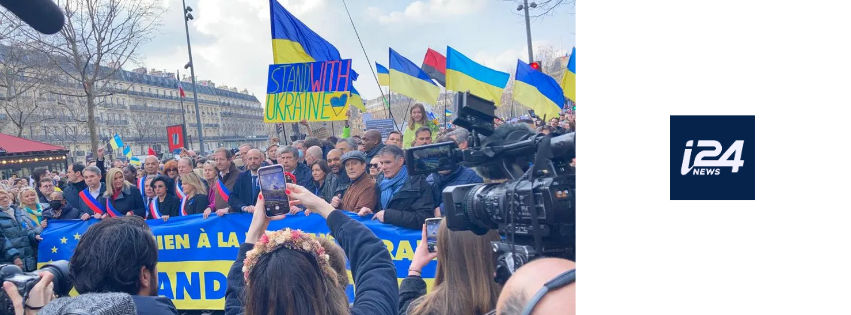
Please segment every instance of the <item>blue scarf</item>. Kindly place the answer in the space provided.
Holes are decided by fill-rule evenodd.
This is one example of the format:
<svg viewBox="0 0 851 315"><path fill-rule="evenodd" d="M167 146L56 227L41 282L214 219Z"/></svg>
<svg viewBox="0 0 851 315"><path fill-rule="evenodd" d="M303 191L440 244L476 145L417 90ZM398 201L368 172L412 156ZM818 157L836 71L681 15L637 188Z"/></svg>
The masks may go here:
<svg viewBox="0 0 851 315"><path fill-rule="evenodd" d="M406 181L408 177L407 168L403 166L399 172L395 177L391 178L385 178L380 182L379 187L381 191L380 196L380 200L382 209L386 209L393 195L399 191L402 187Z"/></svg>

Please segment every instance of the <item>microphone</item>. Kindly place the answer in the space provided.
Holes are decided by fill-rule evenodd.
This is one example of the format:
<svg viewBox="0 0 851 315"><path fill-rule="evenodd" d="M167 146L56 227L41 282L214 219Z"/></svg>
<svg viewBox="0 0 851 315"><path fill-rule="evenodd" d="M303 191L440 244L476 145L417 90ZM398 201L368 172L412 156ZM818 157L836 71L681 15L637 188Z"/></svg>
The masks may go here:
<svg viewBox="0 0 851 315"><path fill-rule="evenodd" d="M63 13L57 5L51 0L0 0L0 4L34 29L39 32L47 35L54 34L60 31L64 25L65 21Z"/></svg>

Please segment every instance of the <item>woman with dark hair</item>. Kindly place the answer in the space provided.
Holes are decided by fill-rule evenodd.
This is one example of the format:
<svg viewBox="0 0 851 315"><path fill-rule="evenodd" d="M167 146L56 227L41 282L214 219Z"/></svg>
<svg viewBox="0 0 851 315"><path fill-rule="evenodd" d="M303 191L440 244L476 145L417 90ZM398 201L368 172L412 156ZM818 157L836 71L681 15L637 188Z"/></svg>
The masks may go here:
<svg viewBox="0 0 851 315"><path fill-rule="evenodd" d="M495 269L491 242L500 240L496 230L491 230L484 235L479 236L469 231L452 231L447 228L446 221L442 221L438 230L436 253L430 253L427 248L426 230L423 226L422 241L416 250L408 272L408 277L403 280L400 287L399 304L399 315L484 314L494 309L502 287L494 281ZM426 284L422 277L422 269L437 256L437 268L432 292L426 295Z"/></svg>
<svg viewBox="0 0 851 315"><path fill-rule="evenodd" d="M338 259L332 260L325 247L331 242L320 243L313 235L296 230L266 231L270 220L281 220L284 216L268 218L263 211L255 211L244 243L240 248L238 256L228 274L225 309L225 314L265 315L270 314L306 314L329 315L368 314L396 314L398 293L395 267L381 239L360 222L337 210L302 186L286 184L291 206L300 205L307 207L307 213L317 213L325 218L332 235L348 257L356 289L354 304L350 308L344 287ZM255 208L262 209L265 205L262 194L258 198Z"/></svg>
<svg viewBox="0 0 851 315"><path fill-rule="evenodd" d="M124 173L121 169L113 168L107 172L105 181L106 189L104 193L97 198L98 202L105 207L106 213L104 214L112 217L128 215L136 215L142 217L146 217L144 202L141 193L138 188L133 185L128 181L125 180Z"/></svg>
<svg viewBox="0 0 851 315"><path fill-rule="evenodd" d="M156 176L151 182L150 186L156 195L155 202L151 202L148 207L147 219L161 219L166 222L171 216L178 216L179 214L180 201L175 197L167 194L168 188L166 179L162 176Z"/></svg>
<svg viewBox="0 0 851 315"><path fill-rule="evenodd" d="M313 192L316 196L323 198L326 202L330 202L333 197L334 192L330 190L336 188L331 186L332 177L328 176L332 171L325 160L319 160L310 165L312 177L315 188Z"/></svg>
<svg viewBox="0 0 851 315"><path fill-rule="evenodd" d="M431 130L432 138L438 134L439 126L435 125L433 122L428 120L426 111L423 105L418 102L411 107L409 114L409 120L403 134L403 148L407 149L411 147L416 137L416 131L422 127L427 127Z"/></svg>

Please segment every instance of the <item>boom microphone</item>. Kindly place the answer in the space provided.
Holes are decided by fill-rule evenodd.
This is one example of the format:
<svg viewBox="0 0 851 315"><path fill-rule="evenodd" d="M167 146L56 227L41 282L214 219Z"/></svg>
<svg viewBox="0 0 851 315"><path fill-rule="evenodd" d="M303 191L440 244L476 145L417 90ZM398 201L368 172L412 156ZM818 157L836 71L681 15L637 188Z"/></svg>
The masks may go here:
<svg viewBox="0 0 851 315"><path fill-rule="evenodd" d="M51 0L0 0L0 4L34 29L39 32L47 35L54 34L60 31L64 25L65 21L63 13L57 5Z"/></svg>

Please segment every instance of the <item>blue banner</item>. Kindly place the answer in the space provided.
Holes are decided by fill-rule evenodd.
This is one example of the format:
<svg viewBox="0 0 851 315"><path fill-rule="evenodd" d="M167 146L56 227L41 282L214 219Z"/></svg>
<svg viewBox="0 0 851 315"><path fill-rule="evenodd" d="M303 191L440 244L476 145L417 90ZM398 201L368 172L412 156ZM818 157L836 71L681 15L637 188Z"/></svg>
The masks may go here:
<svg viewBox="0 0 851 315"><path fill-rule="evenodd" d="M146 220L156 238L159 250L158 276L159 286L159 295L170 298L179 309L223 310L227 274L238 253L239 245L243 242L252 218L250 214L230 214L220 217L213 215L206 220L199 214L172 218L167 222L160 220ZM57 260L69 260L79 240L89 227L101 220L91 219L86 221L76 220L65 220L51 221L47 229L43 232L38 255L40 264ZM395 227L350 213L349 215L367 226L384 242L396 266L398 281L405 278L416 247L421 238L421 231ZM271 222L269 230L278 230L287 227L314 234L318 237L332 238L325 221L319 214L313 214L306 217L302 214L288 216L283 220ZM430 290L432 284L437 262L433 260L422 272ZM354 288L351 284L347 290L351 303L354 296ZM354 282L349 270L350 283Z"/></svg>

